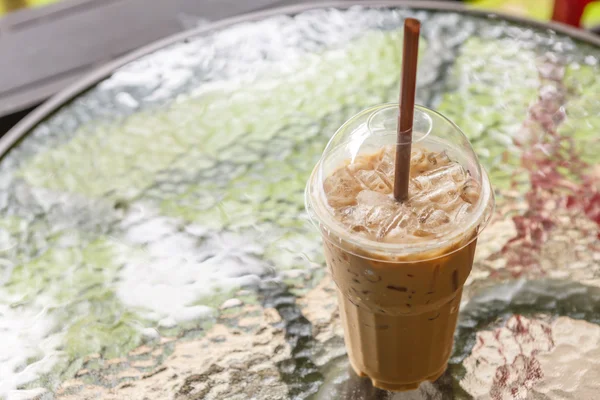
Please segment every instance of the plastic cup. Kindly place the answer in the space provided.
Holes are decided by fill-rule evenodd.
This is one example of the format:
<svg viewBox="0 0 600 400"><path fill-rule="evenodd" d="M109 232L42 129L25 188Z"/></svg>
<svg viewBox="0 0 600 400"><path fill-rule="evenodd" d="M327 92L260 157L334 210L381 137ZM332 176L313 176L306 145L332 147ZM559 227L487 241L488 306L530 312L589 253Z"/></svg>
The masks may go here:
<svg viewBox="0 0 600 400"><path fill-rule="evenodd" d="M402 243L389 243L369 239L350 230L333 216L323 186L325 179L344 164L352 164L358 155L375 153L383 147L396 144L397 104L384 104L367 109L347 121L333 136L309 179L306 190L306 207L313 222L322 233L327 266L337 287L339 307L344 329L346 347L351 365L358 375L369 377L376 388L399 391L416 389L423 381L434 381L444 373L451 353L463 286L471 270L478 235L489 221L494 205L494 196L487 174L482 168L468 140L458 127L439 113L421 106L415 106L412 146L435 151L445 151L451 160L459 163L481 185L481 193L470 214L456 229L432 240Z"/></svg>

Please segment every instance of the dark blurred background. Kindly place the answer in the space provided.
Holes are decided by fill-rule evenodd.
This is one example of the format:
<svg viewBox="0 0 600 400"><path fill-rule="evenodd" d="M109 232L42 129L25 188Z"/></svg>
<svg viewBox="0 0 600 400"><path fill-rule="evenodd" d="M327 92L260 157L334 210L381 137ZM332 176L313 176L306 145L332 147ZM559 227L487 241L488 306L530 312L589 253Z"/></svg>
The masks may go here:
<svg viewBox="0 0 600 400"><path fill-rule="evenodd" d="M300 0L0 0L0 136L6 132L38 104L91 70L113 59L152 42L184 30L205 25L213 21L246 13L309 2ZM600 24L600 3L589 0L471 0L464 2L466 6L501 11L545 21L553 19L590 29ZM461 0L445 0L457 2Z"/></svg>

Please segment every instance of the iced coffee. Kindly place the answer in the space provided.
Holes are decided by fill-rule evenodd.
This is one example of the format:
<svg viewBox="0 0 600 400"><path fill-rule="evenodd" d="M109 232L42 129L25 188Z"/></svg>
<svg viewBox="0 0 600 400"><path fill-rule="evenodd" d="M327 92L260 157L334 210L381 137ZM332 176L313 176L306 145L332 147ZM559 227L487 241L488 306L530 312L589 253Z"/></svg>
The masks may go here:
<svg viewBox="0 0 600 400"><path fill-rule="evenodd" d="M367 111L351 120L338 131L312 176L307 189L307 208L323 233L327 266L337 286L340 310L350 362L357 374L369 377L377 388L400 391L414 389L423 381L435 381L445 370L451 352L463 286L471 270L477 235L486 223L493 205L493 198L487 177L480 167L467 141L459 130L439 114L421 107L414 113L418 131L412 147L408 199L400 204L392 195L395 153L392 112L385 105Z"/></svg>

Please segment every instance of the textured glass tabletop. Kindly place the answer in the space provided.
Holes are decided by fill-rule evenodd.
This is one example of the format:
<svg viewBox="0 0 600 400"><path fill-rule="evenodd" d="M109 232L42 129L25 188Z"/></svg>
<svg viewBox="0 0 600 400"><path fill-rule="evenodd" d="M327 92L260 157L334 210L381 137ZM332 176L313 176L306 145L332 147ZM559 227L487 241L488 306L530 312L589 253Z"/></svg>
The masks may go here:
<svg viewBox="0 0 600 400"><path fill-rule="evenodd" d="M600 392L600 76L600 48L552 31L506 20L445 11L353 7L348 9L317 9L240 23L178 41L124 66L38 124L0 161L0 398L13 399L476 399L597 399ZM423 20L417 102L441 111L463 128L491 177L498 203L494 218L479 241L475 264L466 286L454 351L446 374L435 383L424 383L418 391L396 394L376 390L349 371L331 279L325 273L320 237L305 216L302 189L330 135L349 117L370 105L397 100L402 24L408 14Z"/></svg>

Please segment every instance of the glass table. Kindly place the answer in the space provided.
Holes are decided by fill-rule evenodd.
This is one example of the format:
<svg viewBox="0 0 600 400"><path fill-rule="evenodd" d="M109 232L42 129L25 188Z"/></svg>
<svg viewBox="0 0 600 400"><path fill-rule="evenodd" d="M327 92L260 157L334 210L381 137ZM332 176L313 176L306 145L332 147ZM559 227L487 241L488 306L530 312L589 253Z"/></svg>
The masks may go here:
<svg viewBox="0 0 600 400"><path fill-rule="evenodd" d="M413 9L403 3L369 3L363 6L323 5L285 9L227 21L166 40L109 65L47 103L0 140L0 399L31 399L595 399L600 388L600 80L600 41L586 33L428 3ZM377 390L349 371L331 279L325 273L319 236L304 214L303 191L307 177L332 133L350 116L369 105L397 100L402 26L407 15L423 20L417 102L437 109L455 121L466 132L495 186L498 203L494 218L479 241L474 268L467 283L453 355L447 373L435 383L424 383L418 391L394 394Z"/></svg>

